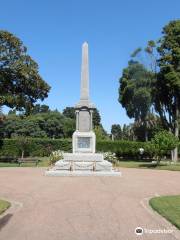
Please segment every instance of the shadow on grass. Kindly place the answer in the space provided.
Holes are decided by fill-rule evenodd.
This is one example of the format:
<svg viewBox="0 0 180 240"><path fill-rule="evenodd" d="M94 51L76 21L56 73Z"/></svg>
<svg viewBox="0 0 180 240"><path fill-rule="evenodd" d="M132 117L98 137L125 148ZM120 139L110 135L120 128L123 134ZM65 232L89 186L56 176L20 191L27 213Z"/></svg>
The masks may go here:
<svg viewBox="0 0 180 240"><path fill-rule="evenodd" d="M4 226L8 223L11 218L12 218L13 214L9 214L11 213L7 214L3 217L0 219L0 232Z"/></svg>
<svg viewBox="0 0 180 240"><path fill-rule="evenodd" d="M154 169L159 167L168 166L165 164L161 164L157 165L156 163L148 163L144 164L139 164L139 167L146 168L150 168Z"/></svg>

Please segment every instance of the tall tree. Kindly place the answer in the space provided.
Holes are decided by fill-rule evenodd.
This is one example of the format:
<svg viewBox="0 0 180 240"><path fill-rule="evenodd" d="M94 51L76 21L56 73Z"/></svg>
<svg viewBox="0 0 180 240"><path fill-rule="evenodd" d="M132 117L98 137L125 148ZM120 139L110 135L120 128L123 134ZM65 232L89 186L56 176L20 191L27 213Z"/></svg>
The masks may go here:
<svg viewBox="0 0 180 240"><path fill-rule="evenodd" d="M23 44L21 40L10 33L6 31L0 31L0 105L5 105L11 108L15 108L19 110L26 109L30 109L33 105L38 99L43 100L47 97L50 89L49 85L43 80L39 74L38 68L38 64L27 54L27 48Z"/></svg>
<svg viewBox="0 0 180 240"><path fill-rule="evenodd" d="M159 41L157 49L159 56L158 63L159 71L157 75L157 80L154 88L155 102L155 109L159 114L164 124L176 137L179 137L179 124L180 112L179 114L180 108L180 20L172 21L162 29L164 30L162 32L163 35ZM176 161L178 160L178 151L177 146L173 153L173 160Z"/></svg>
<svg viewBox="0 0 180 240"><path fill-rule="evenodd" d="M111 133L112 135L115 140L119 140L122 139L122 130L120 124L113 124L111 128Z"/></svg>
<svg viewBox="0 0 180 240"><path fill-rule="evenodd" d="M149 112L152 105L152 96L151 91L152 77L152 73L145 68L142 64L136 61L132 60L128 62L128 67L123 70L123 73L121 79L120 77L119 97L119 101L126 110L127 114L130 118L134 118L136 122L140 121L146 124L145 120ZM145 137L146 141L148 140L147 131L145 131Z"/></svg>

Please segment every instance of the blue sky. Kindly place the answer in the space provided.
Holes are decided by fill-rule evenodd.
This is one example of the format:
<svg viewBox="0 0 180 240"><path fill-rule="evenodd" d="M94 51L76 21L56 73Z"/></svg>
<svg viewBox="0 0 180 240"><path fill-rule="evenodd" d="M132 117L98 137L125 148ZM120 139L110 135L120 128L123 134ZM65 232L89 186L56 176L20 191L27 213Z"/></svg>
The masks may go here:
<svg viewBox="0 0 180 240"><path fill-rule="evenodd" d="M1 1L0 29L7 30L19 37L28 48L28 52L39 65L41 77L52 87L49 96L43 103L48 104L52 109L57 109L61 111L67 106L72 106L79 100L80 88L81 45L86 40L89 44L90 66L90 92L91 98L99 110L102 117L102 122L106 130L110 131L111 125L115 123L122 124L132 122L126 115L125 111L118 102L118 92L119 82L118 80L122 73L122 69L127 66L130 54L139 46L145 46L146 42L152 39L157 40L161 35L162 27L171 20L180 18L180 0L110 0L88 0L33 0L29 1L25 0Z"/></svg>

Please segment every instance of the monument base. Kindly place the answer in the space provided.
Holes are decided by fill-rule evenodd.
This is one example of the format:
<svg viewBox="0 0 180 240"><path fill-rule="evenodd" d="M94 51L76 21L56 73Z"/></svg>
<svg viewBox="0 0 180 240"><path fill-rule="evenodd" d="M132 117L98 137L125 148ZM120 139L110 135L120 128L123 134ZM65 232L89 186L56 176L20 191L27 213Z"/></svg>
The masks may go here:
<svg viewBox="0 0 180 240"><path fill-rule="evenodd" d="M103 159L103 154L93 153L65 153L64 155L64 159L56 162L54 167L46 172L45 175L50 176L102 176L120 176L121 174L120 172L116 171L113 170L112 165L111 163Z"/></svg>
<svg viewBox="0 0 180 240"><path fill-rule="evenodd" d="M101 171L65 171L67 170L62 171L58 171L48 170L50 171L46 171L45 174L47 176L61 176L63 177L68 176L70 177L81 176L79 177L84 176L121 176L121 172L113 171L109 172L105 171L107 172Z"/></svg>

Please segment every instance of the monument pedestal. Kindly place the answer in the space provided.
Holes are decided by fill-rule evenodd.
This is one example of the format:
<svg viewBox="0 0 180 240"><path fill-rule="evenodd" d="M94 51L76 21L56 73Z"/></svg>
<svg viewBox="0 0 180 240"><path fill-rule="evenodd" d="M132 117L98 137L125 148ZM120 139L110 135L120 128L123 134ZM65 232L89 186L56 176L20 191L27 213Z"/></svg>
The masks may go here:
<svg viewBox="0 0 180 240"><path fill-rule="evenodd" d="M97 153L65 153L64 155L64 159L60 160L56 162L54 167L50 170L46 171L46 175L51 176L91 176L89 175L98 176L119 176L122 174L119 172L117 172L113 170L112 165L111 163L103 159L103 154Z"/></svg>

